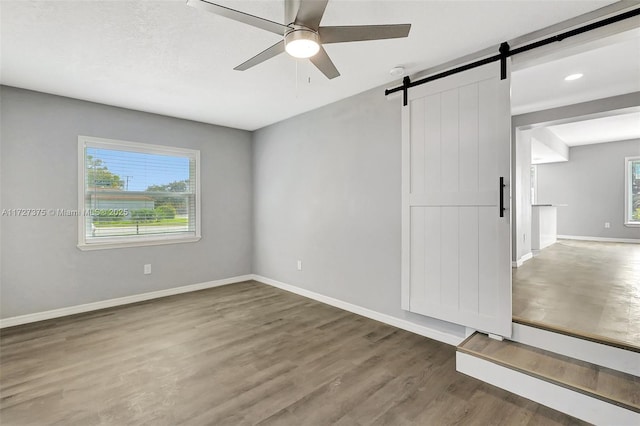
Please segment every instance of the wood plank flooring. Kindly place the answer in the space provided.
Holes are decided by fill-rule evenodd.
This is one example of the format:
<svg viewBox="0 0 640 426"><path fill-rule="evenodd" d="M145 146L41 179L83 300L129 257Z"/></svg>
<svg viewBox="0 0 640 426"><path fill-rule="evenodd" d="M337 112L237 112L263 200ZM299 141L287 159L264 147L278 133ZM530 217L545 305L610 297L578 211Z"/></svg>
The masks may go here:
<svg viewBox="0 0 640 426"><path fill-rule="evenodd" d="M245 425L254 424L287 425L404 425L489 424L552 425L581 424L578 420L456 372L454 347L252 281L130 305L6 329L0 335L0 424L5 425Z"/></svg>
<svg viewBox="0 0 640 426"><path fill-rule="evenodd" d="M568 388L574 389L586 394L635 412L640 412L640 377L635 376L593 364L518 343L509 341L497 341L483 334L477 333L459 346L458 350L483 358Z"/></svg>
<svg viewBox="0 0 640 426"><path fill-rule="evenodd" d="M537 324L627 347L640 349L640 244L592 242L588 241L560 240L555 244L546 248L519 268L513 270L513 315L515 320Z"/></svg>

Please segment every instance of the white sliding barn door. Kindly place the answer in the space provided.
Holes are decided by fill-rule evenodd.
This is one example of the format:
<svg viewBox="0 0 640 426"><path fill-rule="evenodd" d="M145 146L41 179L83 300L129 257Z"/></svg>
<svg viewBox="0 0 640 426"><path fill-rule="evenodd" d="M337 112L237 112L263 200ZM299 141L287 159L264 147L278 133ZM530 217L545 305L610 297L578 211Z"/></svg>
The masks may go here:
<svg viewBox="0 0 640 426"><path fill-rule="evenodd" d="M510 79L500 80L500 63L496 62L412 88L408 94L408 105L403 108L402 185L402 309L507 337L511 336L511 322L510 151L511 124L510 111ZM504 177L504 216L500 217L500 177Z"/></svg>

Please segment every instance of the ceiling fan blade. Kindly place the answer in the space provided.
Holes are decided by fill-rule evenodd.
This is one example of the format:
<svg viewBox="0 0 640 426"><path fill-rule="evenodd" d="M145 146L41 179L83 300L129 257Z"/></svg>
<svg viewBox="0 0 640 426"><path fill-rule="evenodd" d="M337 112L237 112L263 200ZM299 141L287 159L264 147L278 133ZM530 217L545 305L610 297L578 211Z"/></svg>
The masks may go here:
<svg viewBox="0 0 640 426"><path fill-rule="evenodd" d="M326 7L329 0L301 0L298 9L295 21L295 25L301 25L314 30L318 29Z"/></svg>
<svg viewBox="0 0 640 426"><path fill-rule="evenodd" d="M234 68L234 70L244 71L269 59L278 55L279 54L284 52L285 50L284 40L283 40L268 48L257 55L248 60Z"/></svg>
<svg viewBox="0 0 640 426"><path fill-rule="evenodd" d="M300 6L301 0L285 0L285 4L284 21L286 24L290 24L294 23Z"/></svg>
<svg viewBox="0 0 640 426"><path fill-rule="evenodd" d="M192 7L204 10L233 20L253 26L279 35L283 35L290 29L288 26L262 18L232 9L204 0L187 0L187 4Z"/></svg>
<svg viewBox="0 0 640 426"><path fill-rule="evenodd" d="M332 79L341 75L331 60L326 51L322 46L319 51L316 55L309 58L312 63L329 79Z"/></svg>
<svg viewBox="0 0 640 426"><path fill-rule="evenodd" d="M411 24L395 24L391 25L374 25L352 26L336 26L320 27L318 33L322 44L334 43L374 40L400 38L407 37L411 28Z"/></svg>

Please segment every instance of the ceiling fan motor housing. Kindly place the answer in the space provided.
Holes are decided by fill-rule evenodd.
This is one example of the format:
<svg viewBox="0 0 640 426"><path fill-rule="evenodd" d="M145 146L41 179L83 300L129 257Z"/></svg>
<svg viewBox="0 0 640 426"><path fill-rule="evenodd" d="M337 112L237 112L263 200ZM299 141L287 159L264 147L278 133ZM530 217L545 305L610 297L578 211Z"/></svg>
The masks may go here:
<svg viewBox="0 0 640 426"><path fill-rule="evenodd" d="M317 32L309 28L302 26L295 26L294 28L286 33L284 38L285 44L285 50L292 56L299 58L308 58L316 54L320 48L320 41Z"/></svg>
<svg viewBox="0 0 640 426"><path fill-rule="evenodd" d="M284 0L284 21L290 24L282 24L242 12L213 2L214 0L187 0L188 5L279 35L284 38L246 61L234 68L234 70L244 71L280 54L286 52L294 58L308 58L313 65L329 79L337 78L340 74L322 44L353 42L407 37L412 24L365 25L347 26L320 26L328 1L330 0Z"/></svg>

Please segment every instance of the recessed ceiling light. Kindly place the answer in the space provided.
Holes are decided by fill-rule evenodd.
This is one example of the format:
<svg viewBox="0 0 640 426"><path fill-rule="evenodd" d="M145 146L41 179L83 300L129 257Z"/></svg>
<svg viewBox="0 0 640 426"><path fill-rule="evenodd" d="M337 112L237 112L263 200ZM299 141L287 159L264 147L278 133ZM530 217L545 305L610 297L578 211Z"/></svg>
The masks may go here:
<svg viewBox="0 0 640 426"><path fill-rule="evenodd" d="M564 80L567 81L571 81L579 79L583 77L583 74L581 73L574 73L576 74L571 74L565 77Z"/></svg>

